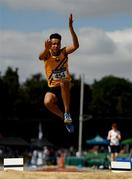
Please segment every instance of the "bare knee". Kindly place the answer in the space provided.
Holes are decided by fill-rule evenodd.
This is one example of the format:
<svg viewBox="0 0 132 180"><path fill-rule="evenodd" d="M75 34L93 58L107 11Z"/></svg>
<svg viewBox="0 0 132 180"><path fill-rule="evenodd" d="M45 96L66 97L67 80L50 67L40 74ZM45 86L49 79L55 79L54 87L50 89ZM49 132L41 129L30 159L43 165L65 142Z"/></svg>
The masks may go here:
<svg viewBox="0 0 132 180"><path fill-rule="evenodd" d="M45 97L44 98L44 105L48 108L52 107L52 106L55 102L55 96L51 93L46 93Z"/></svg>

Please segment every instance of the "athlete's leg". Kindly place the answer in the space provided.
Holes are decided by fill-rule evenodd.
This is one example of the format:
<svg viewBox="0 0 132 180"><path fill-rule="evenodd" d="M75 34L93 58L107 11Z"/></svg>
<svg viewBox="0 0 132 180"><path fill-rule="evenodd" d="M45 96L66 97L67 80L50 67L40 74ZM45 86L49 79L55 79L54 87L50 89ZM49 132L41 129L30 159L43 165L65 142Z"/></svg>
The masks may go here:
<svg viewBox="0 0 132 180"><path fill-rule="evenodd" d="M56 95L50 92L47 92L44 98L44 104L47 108L47 109L58 116L62 119L63 119L63 113L60 109L57 104L57 99Z"/></svg>
<svg viewBox="0 0 132 180"><path fill-rule="evenodd" d="M111 153L111 161L114 161L115 159L115 153Z"/></svg>
<svg viewBox="0 0 132 180"><path fill-rule="evenodd" d="M115 160L118 156L118 152L115 152Z"/></svg>
<svg viewBox="0 0 132 180"><path fill-rule="evenodd" d="M72 123L72 119L70 115L70 111L69 113L70 109L70 82L66 80L65 80L61 82L61 93L63 101L65 111L64 116L64 120L65 126L68 131L68 132L73 133L74 131L74 127Z"/></svg>
<svg viewBox="0 0 132 180"><path fill-rule="evenodd" d="M69 110L70 102L70 82L67 80L65 80L61 82L61 93L63 101L65 112L69 112L70 108Z"/></svg>
<svg viewBox="0 0 132 180"><path fill-rule="evenodd" d="M120 146L116 146L115 149L116 147L115 152L115 160L117 158L120 151Z"/></svg>

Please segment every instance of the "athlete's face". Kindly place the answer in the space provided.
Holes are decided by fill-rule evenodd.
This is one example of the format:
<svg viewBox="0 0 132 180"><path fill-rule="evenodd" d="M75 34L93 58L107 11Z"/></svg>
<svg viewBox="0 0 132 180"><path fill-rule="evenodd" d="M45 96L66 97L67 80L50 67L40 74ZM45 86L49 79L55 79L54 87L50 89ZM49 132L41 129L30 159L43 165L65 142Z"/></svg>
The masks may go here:
<svg viewBox="0 0 132 180"><path fill-rule="evenodd" d="M60 49L61 45L61 41L58 39L51 39L51 49L53 53L57 53Z"/></svg>

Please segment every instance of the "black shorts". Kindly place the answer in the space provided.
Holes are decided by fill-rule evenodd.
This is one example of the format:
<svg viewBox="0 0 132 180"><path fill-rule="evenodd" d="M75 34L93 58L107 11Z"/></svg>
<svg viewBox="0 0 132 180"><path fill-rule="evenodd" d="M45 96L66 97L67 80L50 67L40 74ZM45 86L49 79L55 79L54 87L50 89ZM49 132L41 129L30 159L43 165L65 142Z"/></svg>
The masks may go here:
<svg viewBox="0 0 132 180"><path fill-rule="evenodd" d="M56 95L57 99L57 103L60 108L63 109L63 102L61 94L61 87L59 86L55 87L52 87L48 89L48 92L50 92Z"/></svg>
<svg viewBox="0 0 132 180"><path fill-rule="evenodd" d="M110 146L111 152L112 153L119 153L120 149L120 148L119 144L118 146L116 145L112 145Z"/></svg>

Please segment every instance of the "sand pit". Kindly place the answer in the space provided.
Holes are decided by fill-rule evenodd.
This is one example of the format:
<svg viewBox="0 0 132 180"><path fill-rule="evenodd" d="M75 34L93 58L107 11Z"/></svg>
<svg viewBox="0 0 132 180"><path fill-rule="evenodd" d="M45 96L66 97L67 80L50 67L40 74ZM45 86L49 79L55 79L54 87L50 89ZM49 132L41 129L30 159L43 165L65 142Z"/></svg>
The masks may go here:
<svg viewBox="0 0 132 180"><path fill-rule="evenodd" d="M14 170L5 170L7 171L1 170L0 173L0 179L37 179L82 179L80 180L85 179L130 179L132 180L132 171L128 172L123 172L119 173L111 172L111 170L104 170L90 169L80 170L76 168L67 168L63 169L55 168L47 168L49 169L43 168L45 169L33 170L16 171Z"/></svg>

